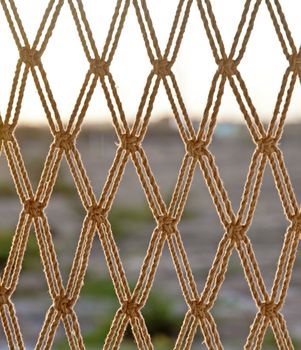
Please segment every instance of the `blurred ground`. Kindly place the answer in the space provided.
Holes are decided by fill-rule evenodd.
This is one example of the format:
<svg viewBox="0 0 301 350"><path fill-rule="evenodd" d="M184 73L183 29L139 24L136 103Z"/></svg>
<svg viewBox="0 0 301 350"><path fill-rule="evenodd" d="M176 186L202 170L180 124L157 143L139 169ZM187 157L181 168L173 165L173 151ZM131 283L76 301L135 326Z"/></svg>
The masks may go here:
<svg viewBox="0 0 301 350"><path fill-rule="evenodd" d="M129 281L134 286L155 223L152 217L133 165L129 161L109 217ZM197 169L182 221L179 227L195 277L201 290L223 231L199 169ZM103 341L118 304L105 263L100 242L95 239L81 297L75 307L79 318L87 349L98 348ZM150 298L143 311L157 350L172 349L187 308L184 302L169 252L165 246ZM237 254L233 252L228 271L213 311L225 349L241 350L256 312ZM285 219L269 166L265 170L264 180L253 222L249 232L259 264L268 288L271 287L285 231L288 224ZM66 281L72 261L85 212L82 207L66 162L63 160L53 195L46 210L63 275ZM28 349L33 349L50 301L33 231L25 257L18 287L13 297L22 332ZM237 124L219 124L210 148L214 154L223 180L235 210L238 208L249 163L254 146L245 127ZM171 196L184 152L184 147L176 130L163 124L159 124L149 129L143 144L162 194L167 201ZM115 153L117 139L112 129L87 127L80 134L77 143L96 194L100 193ZM2 153L0 161L0 264L1 270L4 266L21 207L8 170L6 160ZM47 130L21 126L16 133L31 180L36 187L51 140ZM296 263L284 311L290 333L297 349L301 347L301 258L299 253ZM289 172L299 201L301 192L301 125L286 125L281 145ZM59 328L53 349L68 349L63 329ZM263 349L275 349L274 337L268 331ZM121 349L135 349L129 333ZM195 349L205 349L200 336L195 339ZM6 349L0 332L0 349Z"/></svg>

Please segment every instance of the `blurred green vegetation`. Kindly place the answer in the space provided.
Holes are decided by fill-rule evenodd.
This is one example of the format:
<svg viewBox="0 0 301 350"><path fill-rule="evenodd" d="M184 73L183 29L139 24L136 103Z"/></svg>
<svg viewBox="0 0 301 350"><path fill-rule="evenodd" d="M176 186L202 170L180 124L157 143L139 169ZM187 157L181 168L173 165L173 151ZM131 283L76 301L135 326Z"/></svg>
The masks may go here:
<svg viewBox="0 0 301 350"><path fill-rule="evenodd" d="M183 317L176 312L173 307L175 301L173 299L159 291L151 291L145 307L141 310L156 349L163 350L172 348L178 331L182 321ZM106 306L103 312L95 322L96 326L95 329L83 335L85 344L88 349L98 349L104 344L105 338L108 332L116 310L119 306L111 279L106 279L92 280L88 275L81 292L81 298L93 298L96 304L98 299L106 302ZM132 349L136 348L130 326L126 330L121 349ZM56 342L54 349L61 350L70 349L66 340Z"/></svg>
<svg viewBox="0 0 301 350"><path fill-rule="evenodd" d="M65 197L78 196L76 186L71 183L69 183L60 178L57 178L53 191L54 194L57 194L64 195Z"/></svg>
<svg viewBox="0 0 301 350"><path fill-rule="evenodd" d="M181 220L187 220L195 218L200 213L199 209L201 208L198 208L198 211L197 211L186 205L184 209L183 213L181 217ZM171 202L173 194L173 190L170 190L163 195L164 200L167 205L169 205ZM192 195L193 195L193 193L189 194Z"/></svg>
<svg viewBox="0 0 301 350"><path fill-rule="evenodd" d="M274 335L270 327L269 327L265 335L263 344L262 348L265 349L270 350L278 349L278 346ZM301 349L301 338L297 338L293 336L291 336L292 341L295 349Z"/></svg>
<svg viewBox="0 0 301 350"><path fill-rule="evenodd" d="M109 219L114 237L121 238L132 232L137 232L137 226L139 226L152 223L154 220L151 214L150 210L146 205L126 206L117 206L113 206L109 213Z"/></svg>
<svg viewBox="0 0 301 350"><path fill-rule="evenodd" d="M267 331L264 338L263 345L262 347L265 349L277 349L278 347L273 333L272 332L270 326L267 330Z"/></svg>
<svg viewBox="0 0 301 350"><path fill-rule="evenodd" d="M25 253L25 257L23 263L23 269L30 269L34 267L40 263L39 252L38 246L33 232L30 232L29 234L27 246ZM0 267L2 268L5 264L7 260L11 246L14 234L13 230L6 229L8 230L2 229L0 232Z"/></svg>
<svg viewBox="0 0 301 350"><path fill-rule="evenodd" d="M154 290L155 291L151 292L148 300L142 312L145 317L146 322L150 335L154 337L157 336L167 336L172 337L176 335L183 320L183 316L179 315L175 310L174 306L178 302L171 297L167 295L165 295L158 291Z"/></svg>
<svg viewBox="0 0 301 350"><path fill-rule="evenodd" d="M75 196L77 195L77 191L75 185L72 184L67 182L60 178L58 178L55 183L54 189L53 190L53 194L62 195L66 197ZM16 197L18 196L16 190L13 185L8 181L0 180L0 191L1 197ZM39 177L41 174L39 173L33 182L38 183Z"/></svg>
<svg viewBox="0 0 301 350"><path fill-rule="evenodd" d="M84 284L81 290L81 296L88 297L102 297L100 298L108 297L114 299L116 295L112 281L108 278L99 279L95 279L95 277L91 277L87 272L86 278L85 276Z"/></svg>
<svg viewBox="0 0 301 350"><path fill-rule="evenodd" d="M1 197L10 197L17 196L17 194L16 190L13 185L8 181L6 181L2 179L0 181L0 191Z"/></svg>
<svg viewBox="0 0 301 350"><path fill-rule="evenodd" d="M156 223L152 216L150 210L146 205L126 206L118 205L111 208L108 216L111 226L112 231L114 238L118 240L123 238L132 233L137 233L146 224ZM85 210L80 202L78 201L72 203L72 206L75 212L83 217L85 214Z"/></svg>
<svg viewBox="0 0 301 350"><path fill-rule="evenodd" d="M115 238L119 239L128 235L129 234L139 232L139 229L145 227L145 225L151 225L155 226L155 220L149 208L146 204L131 206L113 206L109 213L109 220L111 224L112 231ZM195 218L196 214L194 211L187 209L186 208L183 214L182 220Z"/></svg>
<svg viewBox="0 0 301 350"><path fill-rule="evenodd" d="M145 228L145 225L152 225L152 223L155 228L155 220L149 208L146 203L131 205L113 205L109 212L109 219L114 237L118 240L124 238L128 235L134 233L138 233ZM182 220L194 218L196 214L192 210L186 209L183 214ZM77 203L73 204L74 209L78 214L83 215L86 213L83 207Z"/></svg>

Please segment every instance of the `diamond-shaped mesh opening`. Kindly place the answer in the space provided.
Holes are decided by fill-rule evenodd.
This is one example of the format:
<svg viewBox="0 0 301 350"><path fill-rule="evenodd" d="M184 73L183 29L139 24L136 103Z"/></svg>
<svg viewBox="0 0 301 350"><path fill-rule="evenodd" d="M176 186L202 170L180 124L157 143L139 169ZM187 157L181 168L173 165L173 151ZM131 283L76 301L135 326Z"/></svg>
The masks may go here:
<svg viewBox="0 0 301 350"><path fill-rule="evenodd" d="M71 15L70 14L70 10L66 3L62 9L61 13L56 24L56 28L50 40L42 60L48 79L49 83L52 88L53 94L60 114L64 121L68 121L71 115L79 90L83 83L86 74L89 68L89 63L86 58L77 34L75 25ZM61 53L59 55L57 50Z"/></svg>
<svg viewBox="0 0 301 350"><path fill-rule="evenodd" d="M26 80L26 85L24 93L22 100L22 105L19 117L19 124L17 127L17 131L23 124L36 126L40 124L41 120L43 120L43 124L47 122L46 115L45 111L41 102L37 91L35 85L33 77L29 73ZM13 109L12 115L14 115L14 111ZM21 73L20 78L23 77ZM16 97L15 102L16 104L17 99ZM24 75L24 70L22 70L22 71Z"/></svg>
<svg viewBox="0 0 301 350"><path fill-rule="evenodd" d="M228 122L222 122L217 124L214 135L214 139L210 147L215 157L215 159L226 189L232 202L233 208L237 210L239 206L248 170L248 166L254 151L254 146L249 135L247 130L244 125ZM229 163L233 156L234 156L237 162L231 166ZM241 150L244 150L244 156L241 156Z"/></svg>
<svg viewBox="0 0 301 350"><path fill-rule="evenodd" d="M141 265L145 255L152 232L155 227L155 222L151 210L150 210L144 193L142 189L135 185L140 182L136 174L134 166L130 159L125 168L124 174L118 189L112 206L109 212L108 218L110 223L113 236L117 244L122 261L130 284L134 284L138 277ZM128 203L128 198L131 198L131 204Z"/></svg>
<svg viewBox="0 0 301 350"><path fill-rule="evenodd" d="M240 66L240 71L247 87L250 96L256 108L258 114L263 117L268 121L271 119L277 97L281 83L283 75L288 65L287 59L283 54L281 46L279 42L271 21L267 20L269 14L266 6L261 6L258 12L255 25L249 40L246 52ZM260 79L253 79L254 75L260 77ZM265 46L268 41L270 43L269 47Z"/></svg>
<svg viewBox="0 0 301 350"><path fill-rule="evenodd" d="M196 2L192 2L190 13L185 32L178 55L173 68L184 102L191 118L195 123L199 124L204 110L212 78L216 70L216 64L212 59L212 55L208 41L206 37L205 31L203 26L199 19L199 15Z"/></svg>
<svg viewBox="0 0 301 350"><path fill-rule="evenodd" d="M25 124L23 125L21 124L16 130L15 134L18 143L21 150L23 159L32 185L34 190L37 188L44 167L44 163L49 152L49 147L52 141L52 137L47 127L39 127L35 125L29 126Z"/></svg>
<svg viewBox="0 0 301 350"><path fill-rule="evenodd" d="M154 174L156 180L160 188L163 198L167 204L169 203L178 177L178 173L185 153L185 148L172 118L172 114L168 114L165 119L160 119L156 124L151 123L143 141L143 147L148 158L150 166ZM164 142L162 142L162 138L164 138Z"/></svg>
<svg viewBox="0 0 301 350"><path fill-rule="evenodd" d="M100 194L115 156L117 148L118 140L116 133L111 124L111 118L103 92L101 89L100 84L97 84L86 113L84 122L76 141L78 149L81 155L82 161L94 191L98 195Z"/></svg>
<svg viewBox="0 0 301 350"><path fill-rule="evenodd" d="M283 214L283 209L279 200L277 191L273 182L270 167L266 166L265 172L256 210L252 224L249 231L249 236L252 242L258 262L268 290L271 288L275 273L279 255L283 244L287 223Z"/></svg>
<svg viewBox="0 0 301 350"><path fill-rule="evenodd" d="M234 210L237 211L239 207L244 186L248 172L248 168L254 149L254 144L249 131L244 122L244 118L228 82L226 82L223 96L217 117L217 120L212 139L212 142L209 147L215 158L216 165L232 204ZM236 163L230 164L233 157L236 159Z"/></svg>
<svg viewBox="0 0 301 350"><path fill-rule="evenodd" d="M88 348L94 348L100 345L103 345L111 323L115 313L119 306L115 291L107 268L105 265L105 258L102 252L102 248L99 240L97 236L95 236L89 259L89 265L87 269L83 285L80 293L80 297L77 302L75 307L79 320L84 340L85 346ZM63 346L67 346L67 342L65 341Z"/></svg>
<svg viewBox="0 0 301 350"><path fill-rule="evenodd" d="M202 177L201 170L196 167L194 178L192 182L191 187L179 226L181 237L183 241L195 279L199 288L203 288L211 265L216 252L216 247L222 236L223 230L219 222L217 213L209 193L207 186ZM204 243L200 243L200 239L204 240Z"/></svg>
<svg viewBox="0 0 301 350"><path fill-rule="evenodd" d="M183 321L184 316L187 311L187 306L181 295L181 291L173 265L172 259L168 250L167 243L164 247L152 289L146 304L142 311L147 326L153 342L156 348L172 348L176 342L177 336Z"/></svg>
<svg viewBox="0 0 301 350"><path fill-rule="evenodd" d="M51 300L47 291L48 287L41 264L41 259L39 255L39 249L34 230L32 228L29 233L27 246L22 265L22 269L18 283L18 285L13 297L17 316L20 323L20 326L26 347L31 348L35 345L46 313L51 304Z"/></svg>
<svg viewBox="0 0 301 350"><path fill-rule="evenodd" d="M249 329L256 313L256 307L251 297L247 283L244 279L244 273L240 263L238 255L236 251L234 251L230 258L225 280L218 295L217 299L212 310L212 313L216 322L221 338L225 347L232 348L241 348L245 342L248 335ZM235 332L239 328L239 335Z"/></svg>
<svg viewBox="0 0 301 350"><path fill-rule="evenodd" d="M75 253L81 230L83 221L86 213L85 212L77 192L76 187L69 172L67 172L68 166L65 159L62 159L61 165L53 190L49 203L45 211L47 215L51 235L55 248L62 275L64 282L68 278L70 270Z"/></svg>
<svg viewBox="0 0 301 350"><path fill-rule="evenodd" d="M148 58L144 43L141 39L141 32L136 18L135 9L131 6L128 10L124 25L124 27L119 39L117 48L112 62L111 69L112 75L115 82L118 95L120 100L121 100L126 119L130 122L135 118L142 95L143 90L146 84L147 78L152 68ZM129 86L126 82L131 81L131 98L128 97Z"/></svg>

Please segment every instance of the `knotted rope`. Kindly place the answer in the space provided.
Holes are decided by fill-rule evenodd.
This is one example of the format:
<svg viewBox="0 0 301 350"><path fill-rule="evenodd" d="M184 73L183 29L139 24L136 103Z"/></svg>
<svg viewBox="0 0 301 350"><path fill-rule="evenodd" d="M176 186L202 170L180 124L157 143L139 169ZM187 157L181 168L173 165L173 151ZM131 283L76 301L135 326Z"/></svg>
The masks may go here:
<svg viewBox="0 0 301 350"><path fill-rule="evenodd" d="M99 237L116 294L121 306L115 315L103 346L104 350L119 349L129 322L139 349L154 349L141 309L147 303L165 242L167 241L187 309L174 349L190 349L199 325L208 350L224 349L211 311L223 282L232 251L237 250L253 298L258 310L244 347L248 350L261 348L267 327L271 326L279 349L293 350L293 346L281 308L285 301L301 235L301 217L300 210L280 148L281 137L296 81L301 79L301 54L294 41L279 0L246 0L231 47L227 53L210 0L196 0L198 11L206 33L216 67L205 108L200 120L198 133L194 128L173 68L179 53L194 0L179 0L165 49L160 46L146 0L117 0L108 33L100 54L82 0L50 0L31 45L14 0L0 0L1 4L19 54L5 118L0 117L0 147L5 153L18 195L23 206L7 262L1 277L0 298L0 315L9 348L25 350L25 346L11 297L16 290L31 226L34 225L36 237L52 303L48 310L35 349L51 349L59 321L63 322L70 349L86 349L74 308L82 287L95 234ZM136 285L131 292L108 217L128 160L133 162L157 226L152 234ZM266 5L288 66L283 78L269 125L266 129L257 112L240 71L240 63L244 57L260 6ZM238 211L234 211L214 158L209 148L217 122L225 85L228 80L255 146ZM64 127L43 63L43 57L53 33L64 3L69 6L88 65L87 73L68 123ZM203 290L199 292L178 226L185 208L196 166L200 168L225 232L219 244ZM170 203L165 202L142 145L161 83L164 88L186 151ZM49 202L57 177L62 157L66 159L86 213L66 288L64 287L49 224L44 210ZM291 223L286 232L271 292L267 291L248 232L253 218L266 165L271 167L285 216ZM95 195L76 144L77 138L96 87L99 82L103 90L115 130L120 143L99 199ZM151 67L133 125L128 123L116 82L110 68L118 46L130 6L134 9ZM14 131L19 121L27 78L31 73L53 137L36 192L32 187ZM200 242L202 238L202 228L200 224Z"/></svg>

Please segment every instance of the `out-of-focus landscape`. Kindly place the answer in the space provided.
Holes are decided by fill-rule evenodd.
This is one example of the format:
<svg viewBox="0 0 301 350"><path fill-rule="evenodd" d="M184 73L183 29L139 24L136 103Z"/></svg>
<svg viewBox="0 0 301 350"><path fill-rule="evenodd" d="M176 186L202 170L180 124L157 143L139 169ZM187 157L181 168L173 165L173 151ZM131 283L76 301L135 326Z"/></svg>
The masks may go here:
<svg viewBox="0 0 301 350"><path fill-rule="evenodd" d="M129 161L109 216L114 236L117 242L128 279L131 285L135 284L155 222L148 207L146 199L131 161ZM219 241L224 232L200 171L197 168L184 214L179 227L198 287L202 290ZM87 349L100 348L119 304L112 285L100 243L96 235L93 246L84 285L75 308L78 316ZM187 310L169 252L165 246L151 293L143 313L156 350L172 349ZM256 308L249 291L237 253L233 251L226 277L212 311L225 349L242 349L256 312ZM65 281L68 276L85 212L82 206L67 164L63 158L53 193L46 211L62 273ZM249 233L267 288L271 287L287 224L269 167L267 166L258 205ZM13 298L27 349L34 347L47 310L51 303L34 233L32 229L18 286ZM216 128L210 149L215 156L217 165L233 206L237 211L251 155L255 147L244 124L220 123ZM185 149L176 128L165 119L151 124L144 140L143 145L163 197L168 202L173 191ZM96 195L100 193L115 154L117 138L111 126L84 126L76 141ZM7 258L21 208L3 152L0 159L0 266L2 271ZM46 127L19 126L16 133L30 178L35 189L40 177L44 161L52 139ZM301 258L298 254L286 303L283 310L296 349L301 348ZM281 143L289 173L298 199L301 193L301 158L300 154L301 140L301 125L295 122L286 126ZM69 349L62 325L56 335L53 349ZM268 331L265 338L263 349L271 350L277 348L272 333ZM128 331L122 344L122 349L132 349L137 348ZM205 349L199 329L194 342L193 349ZM0 330L0 349L7 349Z"/></svg>
<svg viewBox="0 0 301 350"><path fill-rule="evenodd" d="M239 68L260 119L267 123L272 115L284 72L288 64L266 6L262 1ZM67 0L65 1L48 44L42 56L42 60L59 113L64 123L68 121L89 67ZM130 285L135 285L155 222L152 216L133 164L129 161L112 207L109 218ZM238 208L254 146L234 96L227 82L218 115L218 123L210 146L234 209ZM188 114L195 121L200 119L205 107L211 82L217 68L199 12L197 1L193 1L184 35L173 68ZM219 242L224 232L200 170L197 167L183 216L179 228L199 290L202 290ZM75 306L87 350L100 349L119 305L109 274L100 242L96 236L93 245L83 288ZM187 309L168 248L165 245L149 299L142 311L156 350L169 350L173 348ZM148 74L152 69L134 7L131 3L110 67L127 120L134 121ZM172 195L185 149L175 125L171 122L173 115L163 84L161 84L152 110L150 126L143 141L143 145L163 197L168 202ZM235 249L231 257L226 277L212 311L225 350L242 350L257 310L253 301L237 254ZM50 201L46 211L64 282L68 277L85 213L65 159L63 159ZM116 152L118 139L110 124L110 113L99 83L90 102L77 144L96 195L100 194ZM271 288L285 232L288 227L270 169L267 165L255 215L248 233L253 245L267 288ZM17 289L13 295L13 300L26 346L30 350L34 348L51 300L40 258L34 230L32 228ZM44 162L52 140L46 124L45 111L39 97L33 77L28 75L16 135L34 190L40 178ZM0 273L5 266L21 208L3 150L0 159ZM299 204L301 199L301 162L300 85L297 81L287 115L288 119L280 144ZM19 53L4 12L0 9L0 93L0 114L5 117ZM301 257L299 252L296 260L291 282L283 311L295 348L301 350ZM226 51L230 52L245 2L210 0ZM100 53L106 40L116 1L102 1L84 0L84 7L96 44ZM147 3L162 52L166 46L178 4L175 0L153 1ZM49 0L15 0L29 43L33 42ZM301 40L300 21L300 1L282 1L281 4L297 48ZM70 349L61 323L52 348L56 350ZM263 350L273 350L277 348L273 335L269 329L265 336ZM120 349L129 350L137 348L128 330ZM206 349L199 328L192 349ZM0 323L0 350L7 350L6 340Z"/></svg>

